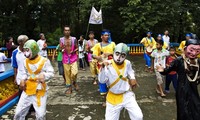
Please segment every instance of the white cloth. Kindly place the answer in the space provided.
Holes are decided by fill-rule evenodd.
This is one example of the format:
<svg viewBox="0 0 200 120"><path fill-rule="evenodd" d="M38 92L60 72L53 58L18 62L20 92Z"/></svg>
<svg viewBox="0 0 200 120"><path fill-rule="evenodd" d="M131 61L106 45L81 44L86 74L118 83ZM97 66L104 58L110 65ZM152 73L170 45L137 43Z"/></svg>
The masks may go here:
<svg viewBox="0 0 200 120"><path fill-rule="evenodd" d="M82 58L84 58L84 53L83 46L80 46L79 44L79 50L78 48L79 52L79 56L80 60Z"/></svg>
<svg viewBox="0 0 200 120"><path fill-rule="evenodd" d="M109 65L105 67L100 71L98 78L99 78L99 82L101 83L105 83L109 86L119 77L116 71L112 65ZM112 93L119 94L123 93L129 90L130 88L130 87L129 83L123 80L121 80L111 88L109 89ZM128 77L130 79L135 79L135 76L133 68L132 70L131 62L129 60L125 60L126 64L126 65L123 77ZM110 60L107 61L110 62Z"/></svg>
<svg viewBox="0 0 200 120"><path fill-rule="evenodd" d="M18 46L18 49L17 47L18 51L16 55L16 59L18 67L17 69L17 73L19 73L24 70L24 60L27 58L23 55L25 54L21 51L20 50ZM16 79L18 86L20 83L20 79L22 78L21 74L17 74Z"/></svg>
<svg viewBox="0 0 200 120"><path fill-rule="evenodd" d="M143 120L143 116L142 112L135 99L135 96L133 92L127 92L123 95L124 99L123 102L121 104L117 105L113 105L107 102L106 105L106 112L105 117L106 119L104 120L119 120L120 112L124 107L127 111L128 111L130 119L133 120Z"/></svg>
<svg viewBox="0 0 200 120"><path fill-rule="evenodd" d="M38 54L44 57L47 57L47 50L42 50L43 47L44 49L44 42L45 44L46 40L41 40L41 39L37 41L37 43L39 47L40 50Z"/></svg>
<svg viewBox="0 0 200 120"><path fill-rule="evenodd" d="M30 95L28 95L23 91L21 95L20 99L18 103L15 111L14 120L25 120L25 118L32 104L35 110L36 116L36 120L45 120L46 118L46 104L47 98L47 94L46 92L44 96L40 98L41 106L38 107L37 102L37 97L34 95L28 96Z"/></svg>
<svg viewBox="0 0 200 120"><path fill-rule="evenodd" d="M165 35L163 35L163 38L162 36L164 43L165 41L168 45L169 48L170 46L170 37Z"/></svg>
<svg viewBox="0 0 200 120"><path fill-rule="evenodd" d="M166 66L166 57L169 56L169 51L165 50L167 49L162 49L161 52L157 52L159 51L156 49L152 52L151 56L154 58L154 68L156 69L157 64L159 67L160 65L165 68Z"/></svg>
<svg viewBox="0 0 200 120"><path fill-rule="evenodd" d="M3 61L7 60L7 58L4 53L1 53L0 51L0 62L5 62ZM4 72L5 70L5 68L4 63L0 63L0 72Z"/></svg>

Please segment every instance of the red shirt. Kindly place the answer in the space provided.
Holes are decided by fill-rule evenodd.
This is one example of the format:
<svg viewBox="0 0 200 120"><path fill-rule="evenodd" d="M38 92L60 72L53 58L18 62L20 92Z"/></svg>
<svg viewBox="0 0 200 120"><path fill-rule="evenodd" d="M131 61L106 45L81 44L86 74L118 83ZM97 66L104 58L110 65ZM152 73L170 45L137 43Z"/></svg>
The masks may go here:
<svg viewBox="0 0 200 120"><path fill-rule="evenodd" d="M166 63L168 65L172 64L170 63L172 62L177 58L170 56L168 58L167 56ZM173 75L176 74L176 71L171 71L169 74L169 75Z"/></svg>

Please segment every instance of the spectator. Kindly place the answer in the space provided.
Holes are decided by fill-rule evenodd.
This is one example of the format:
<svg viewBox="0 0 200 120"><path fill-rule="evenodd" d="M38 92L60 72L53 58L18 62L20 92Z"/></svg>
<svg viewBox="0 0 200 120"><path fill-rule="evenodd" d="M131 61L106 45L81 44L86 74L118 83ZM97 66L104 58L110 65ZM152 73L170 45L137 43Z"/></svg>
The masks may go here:
<svg viewBox="0 0 200 120"><path fill-rule="evenodd" d="M40 38L37 42L37 43L39 47L39 51L40 49L39 54L40 55L44 57L47 57L47 45L44 33L40 33Z"/></svg>
<svg viewBox="0 0 200 120"><path fill-rule="evenodd" d="M13 39L12 37L8 37L6 41L6 47L8 51L8 58L11 58L12 54L12 51L18 47L14 44Z"/></svg>
<svg viewBox="0 0 200 120"><path fill-rule="evenodd" d="M4 62L8 61L7 60L7 58L4 53L0 52L0 73L6 72L5 71L5 69Z"/></svg>
<svg viewBox="0 0 200 120"><path fill-rule="evenodd" d="M167 29L164 33L163 37L162 37L164 42L166 42L168 46L167 51L170 47L170 39L168 30Z"/></svg>

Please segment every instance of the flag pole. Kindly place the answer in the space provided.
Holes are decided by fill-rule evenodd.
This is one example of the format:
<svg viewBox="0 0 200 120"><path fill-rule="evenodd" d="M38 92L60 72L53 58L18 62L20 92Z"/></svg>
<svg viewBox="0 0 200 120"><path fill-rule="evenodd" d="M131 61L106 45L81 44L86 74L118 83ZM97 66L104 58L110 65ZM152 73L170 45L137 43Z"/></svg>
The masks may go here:
<svg viewBox="0 0 200 120"><path fill-rule="evenodd" d="M89 25L90 25L88 21L87 31L86 32L85 39L87 37L89 29Z"/></svg>

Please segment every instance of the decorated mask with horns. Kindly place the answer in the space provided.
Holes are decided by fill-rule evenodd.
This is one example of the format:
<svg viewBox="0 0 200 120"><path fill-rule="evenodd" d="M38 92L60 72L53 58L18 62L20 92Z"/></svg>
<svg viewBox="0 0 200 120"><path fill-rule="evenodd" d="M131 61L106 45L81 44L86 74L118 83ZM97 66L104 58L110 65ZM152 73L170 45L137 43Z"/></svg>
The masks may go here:
<svg viewBox="0 0 200 120"><path fill-rule="evenodd" d="M127 55L129 51L129 49L127 45L123 43L118 43L120 44L117 44L114 51L114 55L113 58L116 64L120 65L123 64L124 60L125 60Z"/></svg>
<svg viewBox="0 0 200 120"><path fill-rule="evenodd" d="M24 47L24 53L25 57L30 59L35 58L38 54L39 50L39 46L37 44L35 40L28 40L24 45L23 49Z"/></svg>

